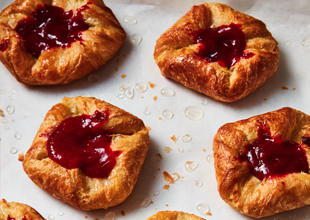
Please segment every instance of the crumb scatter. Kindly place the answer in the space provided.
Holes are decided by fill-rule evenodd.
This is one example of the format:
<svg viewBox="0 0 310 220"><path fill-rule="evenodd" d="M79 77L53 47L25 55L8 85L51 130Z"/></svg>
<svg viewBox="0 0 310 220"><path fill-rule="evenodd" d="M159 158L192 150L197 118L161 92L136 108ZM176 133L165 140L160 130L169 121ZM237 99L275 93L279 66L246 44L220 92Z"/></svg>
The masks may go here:
<svg viewBox="0 0 310 220"><path fill-rule="evenodd" d="M288 90L288 88L284 86L282 86L281 89L284 90Z"/></svg>
<svg viewBox="0 0 310 220"><path fill-rule="evenodd" d="M23 153L19 153L18 155L18 159L19 161L23 161L24 159L24 154Z"/></svg>
<svg viewBox="0 0 310 220"><path fill-rule="evenodd" d="M164 180L170 183L174 183L174 178L166 171L164 171L163 174Z"/></svg>
<svg viewBox="0 0 310 220"><path fill-rule="evenodd" d="M164 187L162 188L167 190L171 187L167 184L163 186Z"/></svg>
<svg viewBox="0 0 310 220"><path fill-rule="evenodd" d="M151 88L153 89L156 85L157 84L151 83L150 81L148 82Z"/></svg>
<svg viewBox="0 0 310 220"><path fill-rule="evenodd" d="M176 143L177 138L176 137L174 134L170 139Z"/></svg>

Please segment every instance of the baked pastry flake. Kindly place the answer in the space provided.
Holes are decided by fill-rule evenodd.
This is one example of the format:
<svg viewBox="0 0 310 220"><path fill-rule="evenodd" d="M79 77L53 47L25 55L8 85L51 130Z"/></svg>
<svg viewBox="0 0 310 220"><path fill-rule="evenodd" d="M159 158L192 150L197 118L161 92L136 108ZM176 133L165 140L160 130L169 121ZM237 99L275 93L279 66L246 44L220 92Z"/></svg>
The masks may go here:
<svg viewBox="0 0 310 220"><path fill-rule="evenodd" d="M14 202L8 202L4 199L3 198L0 202L0 219L3 220L45 220L38 212L31 207L25 204Z"/></svg>
<svg viewBox="0 0 310 220"><path fill-rule="evenodd" d="M160 211L148 218L146 219L149 220L205 220L205 219L192 214L184 213L186 212L174 211Z"/></svg>
<svg viewBox="0 0 310 220"><path fill-rule="evenodd" d="M267 29L265 24L261 21L243 13L234 10L230 7L226 5L217 3L203 3L203 4L192 7L189 12L182 17L157 40L154 53L155 60L163 76L170 78L188 87L213 98L225 102L232 102L241 99L262 85L276 70L279 64L279 52L277 42Z"/></svg>
<svg viewBox="0 0 310 220"><path fill-rule="evenodd" d="M0 13L0 60L17 80L22 83L29 85L53 85L66 84L70 82L81 78L89 74L103 65L114 56L125 40L126 35L113 13L104 3L102 0L83 1L71 0L67 1L61 0L17 0Z"/></svg>
<svg viewBox="0 0 310 220"><path fill-rule="evenodd" d="M140 119L121 109L98 99L81 97L70 98L64 97L62 102L52 107L48 112L30 148L27 152L23 164L24 170L32 181L38 186L57 198L82 210L105 209L120 204L130 195L137 180L150 144L148 130Z"/></svg>
<svg viewBox="0 0 310 220"><path fill-rule="evenodd" d="M223 200L235 209L243 214L258 218L272 215L277 213L294 209L310 204L310 177L309 173L310 153L309 145L310 133L310 116L300 111L287 107L274 111L252 117L248 119L226 124L220 128L214 138L213 144L214 158L214 162L219 193Z"/></svg>

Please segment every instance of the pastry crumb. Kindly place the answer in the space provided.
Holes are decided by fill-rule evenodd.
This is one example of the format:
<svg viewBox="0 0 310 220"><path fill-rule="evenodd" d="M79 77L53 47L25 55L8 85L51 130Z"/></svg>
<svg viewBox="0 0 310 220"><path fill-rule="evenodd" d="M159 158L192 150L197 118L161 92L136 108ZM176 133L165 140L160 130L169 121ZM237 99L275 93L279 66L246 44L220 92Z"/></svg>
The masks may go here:
<svg viewBox="0 0 310 220"><path fill-rule="evenodd" d="M267 98L264 98L264 101L267 101Z"/></svg>
<svg viewBox="0 0 310 220"><path fill-rule="evenodd" d="M284 86L282 86L281 89L284 90L288 90L288 88Z"/></svg>
<svg viewBox="0 0 310 220"><path fill-rule="evenodd" d="M93 220L101 220L97 218L96 218Z"/></svg>
<svg viewBox="0 0 310 220"><path fill-rule="evenodd" d="M292 89L293 91L297 89L295 88Z"/></svg>
<svg viewBox="0 0 310 220"><path fill-rule="evenodd" d="M176 143L177 138L176 137L174 134L170 139Z"/></svg>
<svg viewBox="0 0 310 220"><path fill-rule="evenodd" d="M151 199L151 204L153 204L154 203Z"/></svg>
<svg viewBox="0 0 310 220"><path fill-rule="evenodd" d="M151 129L151 127L147 126L146 127L146 128L149 132Z"/></svg>
<svg viewBox="0 0 310 220"><path fill-rule="evenodd" d="M159 120L162 120L161 116L160 118L159 116Z"/></svg>
<svg viewBox="0 0 310 220"><path fill-rule="evenodd" d="M169 153L171 150L171 148L169 147L165 147L164 150L165 153Z"/></svg>
<svg viewBox="0 0 310 220"><path fill-rule="evenodd" d="M125 90L125 86L123 85L119 87L119 90Z"/></svg>
<svg viewBox="0 0 310 220"><path fill-rule="evenodd" d="M164 187L162 188L167 190L171 187L167 184L163 186Z"/></svg>
<svg viewBox="0 0 310 220"><path fill-rule="evenodd" d="M155 102L157 100L157 96L154 96L153 99Z"/></svg>
<svg viewBox="0 0 310 220"><path fill-rule="evenodd" d="M212 214L212 213L208 211L207 213L206 211L206 215L207 215L211 216Z"/></svg>
<svg viewBox="0 0 310 220"><path fill-rule="evenodd" d="M0 116L3 117L4 117L4 114L2 109L0 109Z"/></svg>
<svg viewBox="0 0 310 220"><path fill-rule="evenodd" d="M158 171L160 171L160 168L158 168Z"/></svg>
<svg viewBox="0 0 310 220"><path fill-rule="evenodd" d="M206 152L206 149L202 148L204 149L201 151Z"/></svg>
<svg viewBox="0 0 310 220"><path fill-rule="evenodd" d="M164 180L170 183L174 183L174 178L166 171L164 171L163 174Z"/></svg>
<svg viewBox="0 0 310 220"><path fill-rule="evenodd" d="M148 82L151 88L153 89L156 85L156 84L149 82Z"/></svg>
<svg viewBox="0 0 310 220"><path fill-rule="evenodd" d="M121 213L122 216L125 216L125 211L122 210Z"/></svg>
<svg viewBox="0 0 310 220"><path fill-rule="evenodd" d="M145 97L141 96L142 99Z"/></svg>
<svg viewBox="0 0 310 220"><path fill-rule="evenodd" d="M85 216L85 219L89 218L87 217L89 216Z"/></svg>
<svg viewBox="0 0 310 220"><path fill-rule="evenodd" d="M168 207L168 204L165 205Z"/></svg>
<svg viewBox="0 0 310 220"><path fill-rule="evenodd" d="M23 161L24 159L24 154L23 153L19 153L18 155L18 159L19 161Z"/></svg>
<svg viewBox="0 0 310 220"><path fill-rule="evenodd" d="M123 79L128 76L126 74L122 74L121 77Z"/></svg>

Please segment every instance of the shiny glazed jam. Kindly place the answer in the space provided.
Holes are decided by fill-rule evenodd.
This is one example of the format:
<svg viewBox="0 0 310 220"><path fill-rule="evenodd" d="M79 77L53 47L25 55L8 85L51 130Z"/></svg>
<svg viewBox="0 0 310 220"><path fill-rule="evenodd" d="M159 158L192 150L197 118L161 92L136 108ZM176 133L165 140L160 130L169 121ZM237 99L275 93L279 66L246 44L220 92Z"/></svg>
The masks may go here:
<svg viewBox="0 0 310 220"><path fill-rule="evenodd" d="M8 40L7 39L3 39L0 43L0 51L3 52L7 50L8 46Z"/></svg>
<svg viewBox="0 0 310 220"><path fill-rule="evenodd" d="M303 143L309 146L310 146L310 137L302 137L301 139Z"/></svg>
<svg viewBox="0 0 310 220"><path fill-rule="evenodd" d="M112 140L111 135L102 128L109 118L108 112L101 112L97 111L92 115L84 115L68 118L64 120L48 135L47 148L49 158L68 170L69 169L80 168L85 175L92 178L104 178L109 176L116 163L116 159L121 153L121 151L114 151L110 148Z"/></svg>
<svg viewBox="0 0 310 220"><path fill-rule="evenodd" d="M25 46L28 52L32 54L34 57L38 57L44 51L56 47L68 47L72 43L76 41L82 41L82 32L88 29L89 27L83 19L81 12L89 7L86 5L78 9L74 14L72 10L65 12L62 8L50 5L44 5L39 5L33 13L33 17L28 17L24 19L19 22L15 29L18 34L25 40Z"/></svg>
<svg viewBox="0 0 310 220"><path fill-rule="evenodd" d="M210 28L205 30L192 32L192 34L196 42L200 43L199 48L197 55L204 59L208 62L218 62L219 65L228 69L235 65L240 59L247 59L255 55L249 51L245 51L246 45L244 34L242 31L240 24L231 23L230 25L223 25L216 28Z"/></svg>
<svg viewBox="0 0 310 220"><path fill-rule="evenodd" d="M257 139L250 144L245 147L244 152L241 153L239 157L240 161L246 161L251 172L254 176L261 180L268 178L284 176L291 173L309 172L309 167L306 156L305 152L298 143L288 140L284 140L280 137L276 136L276 137L271 136L270 130L266 124L260 123L258 127L257 135L258 135Z"/></svg>
<svg viewBox="0 0 310 220"><path fill-rule="evenodd" d="M8 216L7 220L15 220L15 218L10 218L12 217ZM23 217L22 220L29 220L27 218Z"/></svg>

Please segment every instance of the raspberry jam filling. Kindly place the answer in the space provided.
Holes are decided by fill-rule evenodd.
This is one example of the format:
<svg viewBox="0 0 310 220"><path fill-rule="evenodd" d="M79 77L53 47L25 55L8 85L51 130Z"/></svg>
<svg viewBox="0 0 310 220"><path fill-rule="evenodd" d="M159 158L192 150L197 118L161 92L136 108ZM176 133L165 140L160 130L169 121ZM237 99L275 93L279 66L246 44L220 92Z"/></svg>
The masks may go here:
<svg viewBox="0 0 310 220"><path fill-rule="evenodd" d="M109 118L108 112L101 112L97 111L92 115L84 115L68 118L64 120L48 135L47 148L49 158L68 170L69 169L80 168L85 175L92 178L104 178L109 176L116 163L116 159L121 153L121 151L112 151L111 146L112 139L110 134L102 128Z"/></svg>
<svg viewBox="0 0 310 220"><path fill-rule="evenodd" d="M246 45L244 34L242 31L240 24L231 23L230 25L223 25L216 28L210 28L205 30L195 31L192 34L192 35L197 43L200 43L199 48L197 55L204 59L208 62L218 62L219 65L225 68L229 69L237 63L241 59L246 59L251 58L255 54L248 51L245 51Z"/></svg>
<svg viewBox="0 0 310 220"><path fill-rule="evenodd" d="M84 22L81 12L89 7L86 5L76 10L74 14L72 10L65 12L62 8L46 4L37 6L36 10L32 13L33 17L28 17L20 21L15 29L18 34L25 40L25 46L28 52L32 54L34 57L38 57L44 51L56 47L69 47L73 42L78 41L82 41L82 31L88 30L89 26Z"/></svg>
<svg viewBox="0 0 310 220"><path fill-rule="evenodd" d="M10 218L12 217L8 216L7 220L15 220L15 218ZM20 220L28 220L28 219L24 217Z"/></svg>
<svg viewBox="0 0 310 220"><path fill-rule="evenodd" d="M0 43L0 51L3 52L7 50L8 46L8 40L7 39L3 39Z"/></svg>
<svg viewBox="0 0 310 220"><path fill-rule="evenodd" d="M261 180L266 178L279 177L284 176L291 173L298 173L302 172L307 173L309 172L309 167L306 156L305 151L301 147L301 145L293 141L285 140L278 136L272 137L270 131L266 124L260 123L258 127L257 135L258 135L257 139L250 144L246 146L244 150L239 157L240 161L246 161L251 172L254 176Z"/></svg>

